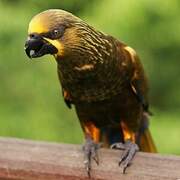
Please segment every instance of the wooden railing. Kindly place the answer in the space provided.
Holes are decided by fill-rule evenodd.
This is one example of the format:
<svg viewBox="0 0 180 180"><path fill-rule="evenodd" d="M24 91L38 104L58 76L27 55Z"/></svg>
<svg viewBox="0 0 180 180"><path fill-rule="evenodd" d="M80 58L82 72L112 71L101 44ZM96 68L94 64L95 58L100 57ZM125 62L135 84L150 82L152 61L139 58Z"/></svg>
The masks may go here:
<svg viewBox="0 0 180 180"><path fill-rule="evenodd" d="M34 141L17 139L9 138L0 138L0 180L60 180L64 179L69 180L80 180L89 179L86 172L84 168L83 159L83 155L81 145L60 144ZM117 150L104 149L100 149L99 154L100 159L100 163L98 167L93 161L92 168L92 179L99 180L180 180L180 157L171 155L165 155L146 153L139 152L134 158L131 166L127 169L126 174L122 174L122 169L118 165L118 157L120 157L121 151Z"/></svg>

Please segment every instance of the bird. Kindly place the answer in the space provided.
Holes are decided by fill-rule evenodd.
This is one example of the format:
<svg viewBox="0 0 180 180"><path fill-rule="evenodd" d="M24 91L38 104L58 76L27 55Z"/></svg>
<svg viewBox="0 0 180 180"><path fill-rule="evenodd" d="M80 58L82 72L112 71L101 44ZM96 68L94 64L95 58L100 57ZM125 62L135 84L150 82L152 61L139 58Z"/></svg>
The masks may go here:
<svg viewBox="0 0 180 180"><path fill-rule="evenodd" d="M66 105L70 109L74 107L80 123L84 136L83 152L84 156L84 166L90 178L92 166L91 163L93 159L98 165L99 161L98 153L100 147L120 149L124 152L118 157L119 161L119 165L124 173L138 151L151 152L157 152L156 148L149 129L149 119L150 115L148 95L149 90L147 77L139 57L134 49L112 36L98 30L73 14L64 10L58 9L48 9L32 17L28 29L28 36L24 46L27 56L31 59L37 58L46 55L52 55L56 61L57 67L58 77L62 91L62 95Z"/></svg>

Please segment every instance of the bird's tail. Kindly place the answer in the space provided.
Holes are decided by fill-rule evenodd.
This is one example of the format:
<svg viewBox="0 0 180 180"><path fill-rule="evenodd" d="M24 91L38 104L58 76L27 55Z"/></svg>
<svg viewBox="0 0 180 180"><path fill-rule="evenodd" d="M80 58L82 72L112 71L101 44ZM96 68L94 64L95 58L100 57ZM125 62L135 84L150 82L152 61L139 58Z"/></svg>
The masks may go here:
<svg viewBox="0 0 180 180"><path fill-rule="evenodd" d="M152 138L149 128L149 118L150 114L148 112L144 112L143 115L140 130L139 128L137 139L136 139L141 151L146 152L151 152L156 153L157 151L156 147Z"/></svg>
<svg viewBox="0 0 180 180"><path fill-rule="evenodd" d="M149 152L156 153L157 151L156 147L154 143L150 132L149 129L147 129L141 134L139 142L140 150L144 152Z"/></svg>
<svg viewBox="0 0 180 180"><path fill-rule="evenodd" d="M137 143L141 150L139 151L156 153L157 151L156 147L152 138L151 134L149 130L149 115L146 111L145 113L144 111L142 120L141 125L137 133L134 132L130 130L126 124L122 121L120 126L119 126L112 128L113 127L108 128L104 128L100 130L98 141L102 142L104 147L108 147L113 144L119 142L123 142L127 140L131 140L133 142Z"/></svg>

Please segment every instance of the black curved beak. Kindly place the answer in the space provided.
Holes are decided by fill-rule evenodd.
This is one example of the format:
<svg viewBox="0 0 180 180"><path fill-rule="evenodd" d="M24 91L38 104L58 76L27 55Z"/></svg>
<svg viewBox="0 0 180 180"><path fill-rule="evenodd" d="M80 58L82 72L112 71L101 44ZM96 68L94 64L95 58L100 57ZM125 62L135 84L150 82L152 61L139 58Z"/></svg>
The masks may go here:
<svg viewBox="0 0 180 180"><path fill-rule="evenodd" d="M37 34L29 37L28 38L26 42L25 41L25 46L24 48L26 53L29 58L35 58L40 57L47 54L56 54L58 51L56 47L55 47L51 44L42 38L40 35Z"/></svg>

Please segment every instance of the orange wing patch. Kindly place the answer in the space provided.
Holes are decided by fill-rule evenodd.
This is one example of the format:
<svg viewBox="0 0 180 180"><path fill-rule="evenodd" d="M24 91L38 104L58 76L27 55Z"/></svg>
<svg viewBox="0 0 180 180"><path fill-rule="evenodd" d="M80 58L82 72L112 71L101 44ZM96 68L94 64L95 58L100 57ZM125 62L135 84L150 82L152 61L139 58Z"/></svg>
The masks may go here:
<svg viewBox="0 0 180 180"><path fill-rule="evenodd" d="M70 109L71 107L72 102L73 104L71 96L68 92L69 91L63 90L63 94L64 100L66 104Z"/></svg>
<svg viewBox="0 0 180 180"><path fill-rule="evenodd" d="M64 98L67 100L71 100L71 97L69 93L65 90L64 89L63 94Z"/></svg>
<svg viewBox="0 0 180 180"><path fill-rule="evenodd" d="M89 71L93 69L94 69L94 65L92 64L86 64L80 67L76 66L73 68L78 71L88 71L89 69Z"/></svg>
<svg viewBox="0 0 180 180"><path fill-rule="evenodd" d="M127 52L128 50L128 53L130 54L133 64L136 60L136 55L137 57L136 51L132 48L128 46L124 47L124 48Z"/></svg>
<svg viewBox="0 0 180 180"><path fill-rule="evenodd" d="M90 122L86 122L85 124L84 122L84 128L83 126L85 133L86 136L91 136L91 137L95 142L99 142L100 138L100 130L97 128L96 128L94 124Z"/></svg>
<svg viewBox="0 0 180 180"><path fill-rule="evenodd" d="M127 125L126 125L122 120L121 125L123 132L125 142L126 140L130 140L135 143L135 133L129 129Z"/></svg>

